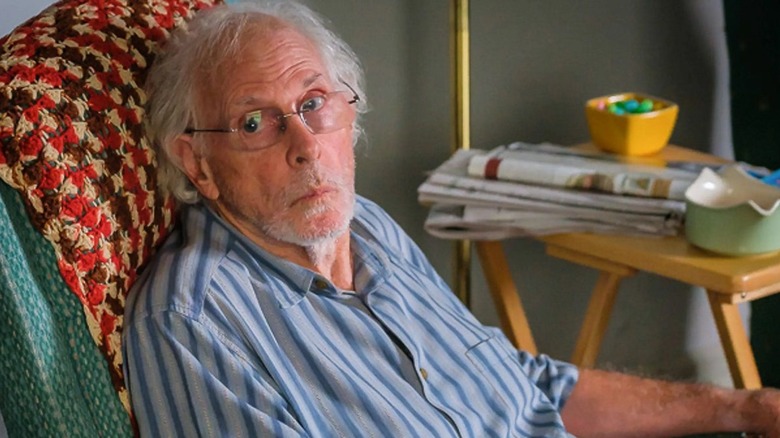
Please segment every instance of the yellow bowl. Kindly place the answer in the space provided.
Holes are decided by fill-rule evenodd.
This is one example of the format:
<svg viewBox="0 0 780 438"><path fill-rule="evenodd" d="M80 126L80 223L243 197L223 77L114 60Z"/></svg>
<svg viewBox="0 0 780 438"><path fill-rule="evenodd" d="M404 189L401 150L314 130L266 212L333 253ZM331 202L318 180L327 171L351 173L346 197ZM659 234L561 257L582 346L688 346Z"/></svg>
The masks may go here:
<svg viewBox="0 0 780 438"><path fill-rule="evenodd" d="M678 112L678 107L675 103L659 98L640 93L621 93L588 100L585 107L586 116L592 141L597 146L602 149L616 154L636 156L650 155L658 152L667 145L675 124ZM638 101L649 98L654 104L654 108L651 112L639 113L628 113L621 115L612 113L606 108L609 104L623 101L634 98Z"/></svg>

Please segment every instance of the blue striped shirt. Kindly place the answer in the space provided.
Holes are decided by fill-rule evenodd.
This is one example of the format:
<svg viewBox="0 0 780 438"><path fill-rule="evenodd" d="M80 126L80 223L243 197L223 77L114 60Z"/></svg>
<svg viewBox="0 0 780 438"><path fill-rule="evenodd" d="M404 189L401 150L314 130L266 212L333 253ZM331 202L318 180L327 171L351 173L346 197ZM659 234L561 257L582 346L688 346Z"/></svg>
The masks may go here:
<svg viewBox="0 0 780 438"><path fill-rule="evenodd" d="M483 326L453 295L415 244L379 206L359 197L351 230L355 292L342 291L316 273L265 252L200 204L183 210L181 226L173 233L147 268L128 298L123 342L126 375L134 409L143 436L164 437L298 437L552 437L566 436L559 412L577 380L577 369L569 364L515 350L498 329Z"/></svg>

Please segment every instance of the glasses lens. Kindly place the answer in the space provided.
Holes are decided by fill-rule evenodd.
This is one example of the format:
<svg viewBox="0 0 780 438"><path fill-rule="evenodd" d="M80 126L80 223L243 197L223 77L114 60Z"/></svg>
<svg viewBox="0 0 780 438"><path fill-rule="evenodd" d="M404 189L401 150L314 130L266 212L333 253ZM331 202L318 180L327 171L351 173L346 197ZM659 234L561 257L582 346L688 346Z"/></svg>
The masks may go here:
<svg viewBox="0 0 780 438"><path fill-rule="evenodd" d="M278 110L270 109L271 108L254 110L247 113L239 120L237 130L241 136L244 144L247 149L260 149L268 147L272 145L278 141L279 133L278 125L281 114Z"/></svg>
<svg viewBox="0 0 780 438"><path fill-rule="evenodd" d="M301 115L307 125L313 133L318 134L329 133L347 127L354 121L355 113L349 102L351 95L347 92L338 91L326 94L318 98L320 105L314 106L309 110L303 108Z"/></svg>
<svg viewBox="0 0 780 438"><path fill-rule="evenodd" d="M242 138L244 147L249 150L263 149L272 146L279 141L284 130L282 127L286 118L297 114L313 134L324 134L348 127L355 120L355 111L351 106L353 94L346 91L337 91L314 97L301 102L298 112L286 114L274 109L261 109L248 112L239 120L238 131Z"/></svg>

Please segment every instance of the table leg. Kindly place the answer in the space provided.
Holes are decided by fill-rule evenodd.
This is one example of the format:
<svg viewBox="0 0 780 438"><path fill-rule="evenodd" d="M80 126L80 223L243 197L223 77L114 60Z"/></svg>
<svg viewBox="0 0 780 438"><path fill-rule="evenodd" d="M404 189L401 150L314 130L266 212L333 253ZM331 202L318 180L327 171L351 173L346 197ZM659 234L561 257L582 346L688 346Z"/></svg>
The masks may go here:
<svg viewBox="0 0 780 438"><path fill-rule="evenodd" d="M599 277L592 293L572 358L573 363L582 367L593 367L596 361L603 336L606 330L611 313L623 275L605 271L600 271Z"/></svg>
<svg viewBox="0 0 780 438"><path fill-rule="evenodd" d="M503 331L515 346L532 354L537 354L537 350L528 321L515 284L508 267L503 249L499 241L476 241L476 247L486 279L496 307Z"/></svg>
<svg viewBox="0 0 780 438"><path fill-rule="evenodd" d="M711 291L707 291L711 308L724 350L735 387L753 389L762 387L755 359L748 337L741 318L737 304L729 302L729 296Z"/></svg>

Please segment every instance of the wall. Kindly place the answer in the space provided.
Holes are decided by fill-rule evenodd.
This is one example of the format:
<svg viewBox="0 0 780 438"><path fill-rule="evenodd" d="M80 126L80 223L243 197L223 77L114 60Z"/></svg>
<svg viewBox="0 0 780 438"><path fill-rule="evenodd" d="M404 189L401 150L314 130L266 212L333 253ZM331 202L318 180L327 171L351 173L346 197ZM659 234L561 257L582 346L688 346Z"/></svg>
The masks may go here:
<svg viewBox="0 0 780 438"><path fill-rule="evenodd" d="M588 98L620 91L643 91L676 101L682 109L671 142L731 158L731 141L728 106L728 69L721 2L705 0L669 1L542 1L483 0L471 3L472 118L472 147L487 149L516 140L573 144L588 140L582 105ZM369 101L373 109L367 116L368 146L361 150L358 167L358 191L380 202L409 232L448 280L452 278L452 243L435 240L421 230L426 211L416 203L415 190L429 171L448 156L452 133L449 57L449 2L415 1L318 0L308 2L332 20L336 28L361 56L367 72ZM623 284L603 346L599 366L677 378L694 378L730 385L725 362L703 290L641 273ZM540 244L526 238L504 243L540 350L560 358L569 358L595 276L592 271L546 257ZM475 257L472 306L476 315L489 325L498 323Z"/></svg>
<svg viewBox="0 0 780 438"><path fill-rule="evenodd" d="M672 142L729 157L731 148L727 94L727 64L721 2L706 0L592 0L584 3L570 0L483 0L471 2L472 110L472 147L486 149L515 140L572 144L588 140L582 106L587 98L620 91L643 91L676 101L682 108ZM306 2L324 14L361 57L368 76L368 100L372 109L365 121L369 139L358 151L358 192L381 203L420 245L446 279L452 279L452 244L429 237L421 228L427 211L416 203L416 189L426 174L448 156L452 135L449 51L449 2L424 0L311 0ZM641 273L623 284L599 360L601 366L672 377L695 378L728 384L730 379L702 290ZM545 257L541 244L529 239L517 239L505 244L540 350L560 358L569 357L596 273ZM43 0L6 1L0 21L1 35L48 4ZM475 257L472 306L476 315L488 325L498 323Z"/></svg>
<svg viewBox="0 0 780 438"><path fill-rule="evenodd" d="M27 19L35 15L53 2L50 0L27 0L23 1L11 0L3 0L0 4L2 8L2 14L0 14L0 36L5 35L11 31L15 27L23 22Z"/></svg>

